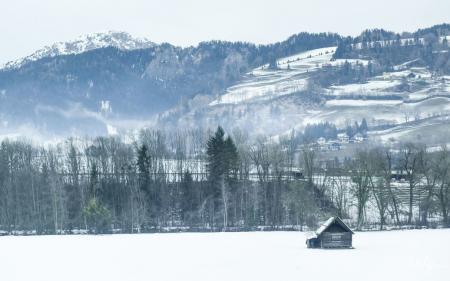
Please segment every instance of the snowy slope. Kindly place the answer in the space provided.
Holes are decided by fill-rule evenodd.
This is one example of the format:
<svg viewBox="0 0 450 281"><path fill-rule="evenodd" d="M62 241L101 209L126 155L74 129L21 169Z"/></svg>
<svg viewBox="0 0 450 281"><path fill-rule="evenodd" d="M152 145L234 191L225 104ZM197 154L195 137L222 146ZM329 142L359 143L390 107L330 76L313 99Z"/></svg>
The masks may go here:
<svg viewBox="0 0 450 281"><path fill-rule="evenodd" d="M305 245L305 234L300 232L209 233L158 234L87 236L44 236L0 237L0 259L2 280L15 281L60 281L104 280L113 281L137 281L148 280L161 281L220 280L248 281L281 280L285 281L310 280L347 280L351 281L370 280L431 280L436 281L447 280L450 269L450 230L421 230L374 232L357 232L352 239L355 249L345 250L331 250L307 249Z"/></svg>
<svg viewBox="0 0 450 281"><path fill-rule="evenodd" d="M327 47L307 51L291 56L283 58L277 60L278 70L270 69L268 64L263 65L250 71L241 83L229 88L224 95L213 101L210 105L237 104L243 102L247 102L267 100L305 90L308 84L308 78L311 73L326 65L338 65L344 63L345 60L336 60L332 61L331 58L338 47ZM346 60L348 63L360 63L366 65L368 62L364 60Z"/></svg>
<svg viewBox="0 0 450 281"><path fill-rule="evenodd" d="M78 54L95 49L107 47L115 47L124 50L129 50L147 48L154 46L154 43L144 38L133 38L130 34L123 32L118 32L110 31L105 33L95 33L81 36L72 41L64 42L57 42L50 46L46 46L43 48L26 57L6 63L2 68L18 68L27 63L28 62L35 61L47 57L52 57L61 55Z"/></svg>
<svg viewBox="0 0 450 281"><path fill-rule="evenodd" d="M277 62L279 69L275 70L269 69L269 65L264 65L255 69L247 74L245 79L239 84L228 89L226 93L211 103L211 105L232 104L251 101L257 99L268 99L289 94L303 90L307 85L308 72L313 71L325 63L328 63L337 47L328 47L307 51L290 57L279 59Z"/></svg>
<svg viewBox="0 0 450 281"><path fill-rule="evenodd" d="M255 68L247 74L242 81L228 88L225 93L211 102L203 109L186 114L180 118L179 125L188 127L192 123L208 127L220 125L231 128L237 127L253 134L278 135L289 134L292 130L301 131L310 123L331 122L342 128L364 118L369 122L369 126L399 125L399 130L405 130L403 123L424 120L431 117L450 116L450 76L437 76L424 67L414 67L411 61L394 67L394 71L374 77L363 83L333 85L327 88L315 89L316 101L311 101L311 95L306 95L311 74L323 67L343 64L346 60L330 60L337 47L330 47L312 50L277 60L278 70L269 69L268 64ZM348 60L349 63L367 65L368 60ZM385 140L389 138L383 131L373 135ZM427 130L431 130L436 123L426 125ZM413 132L420 135L421 127ZM400 137L405 134L395 134Z"/></svg>

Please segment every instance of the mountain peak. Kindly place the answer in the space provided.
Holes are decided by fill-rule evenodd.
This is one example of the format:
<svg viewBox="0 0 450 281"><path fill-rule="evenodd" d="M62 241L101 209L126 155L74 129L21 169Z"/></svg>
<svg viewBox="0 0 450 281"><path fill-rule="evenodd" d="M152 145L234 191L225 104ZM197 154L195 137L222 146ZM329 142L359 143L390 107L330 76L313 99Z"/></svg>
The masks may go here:
<svg viewBox="0 0 450 281"><path fill-rule="evenodd" d="M129 33L116 31L107 31L109 32L97 33L93 33L80 36L73 40L64 42L58 42L48 46L46 46L30 55L7 63L2 67L8 69L18 68L29 62L38 60L47 57L53 57L61 55L77 54L96 49L108 47L115 47L119 49L126 50L142 49L155 46L156 44L145 38L139 38L131 36Z"/></svg>

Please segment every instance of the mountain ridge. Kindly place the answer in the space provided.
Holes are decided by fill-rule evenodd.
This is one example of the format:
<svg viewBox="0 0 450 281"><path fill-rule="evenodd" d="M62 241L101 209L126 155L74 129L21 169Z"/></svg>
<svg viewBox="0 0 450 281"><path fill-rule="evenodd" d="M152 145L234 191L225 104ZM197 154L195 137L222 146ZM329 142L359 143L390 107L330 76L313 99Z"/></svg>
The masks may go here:
<svg viewBox="0 0 450 281"><path fill-rule="evenodd" d="M107 32L101 32L88 34L79 36L75 39L67 41L60 41L44 47L27 56L5 63L3 67L0 68L8 69L19 68L29 62L35 61L43 58L74 54L80 54L87 51L108 47L114 47L123 50L130 50L150 48L156 45L156 44L145 38L132 37L130 34L122 31L109 31Z"/></svg>
<svg viewBox="0 0 450 281"><path fill-rule="evenodd" d="M24 123L59 134L70 135L74 132L92 135L101 135L138 127L128 126L135 121L162 128L188 127L177 119L192 116L185 121L198 126L210 126L245 123L244 119L239 122L219 112L214 113L214 105L230 99L230 94L243 88L251 97L248 102L238 102L232 97L233 104L224 107L250 107L253 115L263 119L273 118L272 128L277 128L276 122L288 124L283 118L294 120L277 107L289 100L289 110L311 112L301 117L304 124L314 121L314 111L335 104L337 99L360 97L369 100L391 99L405 100L405 107L409 98L408 91L414 93L414 99L426 98L428 94L416 93L414 89L422 87L420 83L430 85L430 91L436 91L436 79L426 80L433 76L440 77L445 81L450 69L447 39L450 29L448 25L440 25L408 34L395 34L377 30L365 31L361 39L350 38L331 33L298 33L281 42L265 45L256 45L251 43L219 41L202 42L195 46L184 48L165 43L155 44L148 40L149 47L145 48L106 46L87 50L70 54L49 56L27 61L17 67L0 70L0 135L7 133ZM264 91L274 92L274 98L270 97L267 101L253 98L256 92L253 84L261 85L263 79L268 86ZM385 79L384 74L411 70L408 74L399 78ZM60 118L64 110L72 113ZM376 88L391 83L392 87ZM415 80L407 75L421 77ZM387 106L384 110L396 110ZM267 133L279 133L269 129ZM357 91L348 92L351 87ZM109 110L103 110L106 103Z"/></svg>

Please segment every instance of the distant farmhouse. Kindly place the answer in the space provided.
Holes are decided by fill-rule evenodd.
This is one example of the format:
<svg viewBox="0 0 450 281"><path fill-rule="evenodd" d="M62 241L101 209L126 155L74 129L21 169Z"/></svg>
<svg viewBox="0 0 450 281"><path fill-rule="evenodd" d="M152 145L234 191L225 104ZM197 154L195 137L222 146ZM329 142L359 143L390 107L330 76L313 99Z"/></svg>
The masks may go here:
<svg viewBox="0 0 450 281"><path fill-rule="evenodd" d="M365 138L361 133L357 133L353 138L354 142L359 143L363 142L365 139Z"/></svg>
<svg viewBox="0 0 450 281"><path fill-rule="evenodd" d="M348 135L345 133L339 133L337 136L339 142L344 143L349 143L349 139L350 139Z"/></svg>
<svg viewBox="0 0 450 281"><path fill-rule="evenodd" d="M324 137L319 137L316 141L315 143L318 150L323 151L338 151L342 149L342 148L346 146L346 144L362 143L367 140L367 136L366 135L361 133L357 133L351 137L346 133L338 133L335 139L327 139Z"/></svg>
<svg viewBox="0 0 450 281"><path fill-rule="evenodd" d="M306 242L308 248L352 248L352 235L355 233L338 217L332 217L316 230L316 232L309 236Z"/></svg>
<svg viewBox="0 0 450 281"><path fill-rule="evenodd" d="M325 145L326 143L326 139L323 137L321 137L317 139L317 144L321 146Z"/></svg>

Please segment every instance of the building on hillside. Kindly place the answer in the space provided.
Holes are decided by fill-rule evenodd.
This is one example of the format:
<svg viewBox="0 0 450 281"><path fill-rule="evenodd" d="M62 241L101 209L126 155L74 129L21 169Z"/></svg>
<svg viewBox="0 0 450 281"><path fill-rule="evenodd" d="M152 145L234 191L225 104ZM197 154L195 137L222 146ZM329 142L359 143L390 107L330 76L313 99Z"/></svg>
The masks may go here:
<svg viewBox="0 0 450 281"><path fill-rule="evenodd" d="M408 179L408 175L407 175L406 171L398 170L395 170L391 171L391 180L394 181L399 182L403 182L407 180Z"/></svg>
<svg viewBox="0 0 450 281"><path fill-rule="evenodd" d="M292 174L294 178L294 179L299 180L301 180L305 178L302 172L299 172L296 171L292 172Z"/></svg>
<svg viewBox="0 0 450 281"><path fill-rule="evenodd" d="M331 217L321 226L313 233L307 238L306 242L307 248L352 248L352 235L355 233L338 217Z"/></svg>
<svg viewBox="0 0 450 281"><path fill-rule="evenodd" d="M365 137L360 133L358 133L353 137L354 141L354 142L359 143L363 142L365 139Z"/></svg>
<svg viewBox="0 0 450 281"><path fill-rule="evenodd" d="M339 142L335 141L330 141L328 145L328 150L331 151L339 151L341 148L341 144Z"/></svg>
<svg viewBox="0 0 450 281"><path fill-rule="evenodd" d="M323 137L321 137L317 139L317 144L321 146L325 145L326 143L326 139Z"/></svg>
<svg viewBox="0 0 450 281"><path fill-rule="evenodd" d="M337 136L339 142L344 143L349 143L349 136L345 133L339 133Z"/></svg>

